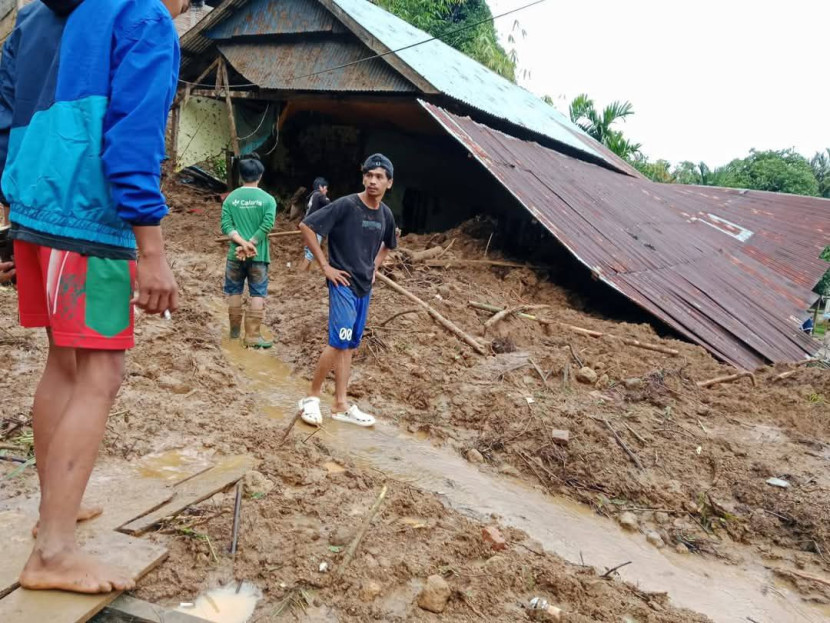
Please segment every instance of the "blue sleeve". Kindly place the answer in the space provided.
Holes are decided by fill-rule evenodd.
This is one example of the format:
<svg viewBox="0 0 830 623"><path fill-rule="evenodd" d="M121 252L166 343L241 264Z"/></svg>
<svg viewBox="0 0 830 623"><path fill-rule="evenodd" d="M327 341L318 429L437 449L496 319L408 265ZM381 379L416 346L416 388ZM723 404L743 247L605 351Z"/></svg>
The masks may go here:
<svg viewBox="0 0 830 623"><path fill-rule="evenodd" d="M18 38L16 29L7 39L4 45L0 62L0 180L4 172L8 152L10 132L13 120L15 97L16 50ZM0 189L0 202L7 205L7 200Z"/></svg>
<svg viewBox="0 0 830 623"><path fill-rule="evenodd" d="M165 155L165 133L168 114L175 92L180 56L178 38L169 16L152 15L122 26L116 25L110 98L104 123L103 158L104 168L119 215L131 225L158 225L169 210L160 189L161 165ZM130 22L129 12L121 21Z"/></svg>

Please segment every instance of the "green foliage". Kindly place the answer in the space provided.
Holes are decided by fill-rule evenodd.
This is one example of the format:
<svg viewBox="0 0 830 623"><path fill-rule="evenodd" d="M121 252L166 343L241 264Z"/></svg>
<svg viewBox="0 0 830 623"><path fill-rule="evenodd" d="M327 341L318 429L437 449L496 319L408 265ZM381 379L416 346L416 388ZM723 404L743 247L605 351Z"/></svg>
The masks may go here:
<svg viewBox="0 0 830 623"><path fill-rule="evenodd" d="M817 152L810 162L812 170L818 184L818 195L825 198L830 198L830 147L823 152Z"/></svg>
<svg viewBox="0 0 830 623"><path fill-rule="evenodd" d="M747 158L734 160L718 171L720 178L717 183L722 186L814 196L818 195L819 185L809 161L792 149L774 151L760 151L752 150Z"/></svg>
<svg viewBox="0 0 830 623"><path fill-rule="evenodd" d="M613 102L600 111L597 110L593 101L587 94L579 94L571 103L569 107L569 116L571 121L596 140L604 145L617 155L627 160L635 160L639 155L641 144L632 142L625 138L622 132L612 127L618 121L623 121L634 113L632 104L627 101L623 102L617 101ZM552 101L548 96L545 101L552 105Z"/></svg>
<svg viewBox="0 0 830 623"><path fill-rule="evenodd" d="M509 80L515 81L516 56L515 51L509 55L499 43L495 27L492 21L492 14L485 0L373 0L376 4L403 19L412 25L438 38ZM480 21L484 23L455 33L451 31Z"/></svg>
<svg viewBox="0 0 830 623"><path fill-rule="evenodd" d="M830 270L827 270L817 285L814 291L819 294L826 296L830 296ZM825 248L820 257L824 260L830 262L830 246Z"/></svg>

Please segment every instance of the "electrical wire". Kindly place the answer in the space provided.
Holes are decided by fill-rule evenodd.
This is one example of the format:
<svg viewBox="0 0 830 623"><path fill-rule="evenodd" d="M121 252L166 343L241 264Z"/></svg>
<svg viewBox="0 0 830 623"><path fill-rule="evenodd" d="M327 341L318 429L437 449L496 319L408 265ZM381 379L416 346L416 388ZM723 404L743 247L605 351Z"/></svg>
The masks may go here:
<svg viewBox="0 0 830 623"><path fill-rule="evenodd" d="M451 36L469 29L524 10L547 1L545 0L535 0L535 1L512 10L448 31L439 36L434 36L419 42L414 43L400 48L383 53L377 54L344 64L299 76L292 76L290 80L298 80L304 78L312 77L333 71L342 69L365 62L401 52L439 39L445 37ZM180 83L193 87L215 88L215 84L209 84L193 83L180 79ZM255 83L244 83L238 84L228 85L232 88L254 87L259 85Z"/></svg>

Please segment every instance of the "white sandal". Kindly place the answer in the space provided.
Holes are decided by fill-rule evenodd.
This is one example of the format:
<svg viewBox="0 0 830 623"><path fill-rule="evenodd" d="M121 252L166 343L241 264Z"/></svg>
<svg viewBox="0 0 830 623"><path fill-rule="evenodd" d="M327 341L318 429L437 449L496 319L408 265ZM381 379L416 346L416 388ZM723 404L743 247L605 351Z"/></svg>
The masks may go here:
<svg viewBox="0 0 830 623"><path fill-rule="evenodd" d="M362 412L356 405L352 405L346 412L340 413L333 413L331 417L334 420L354 424L363 427L370 427L374 425L376 421L375 417L369 414Z"/></svg>
<svg viewBox="0 0 830 623"><path fill-rule="evenodd" d="M299 401L298 408L301 412L301 418L303 422L312 426L321 426L323 420L320 408L320 399L316 397L308 397Z"/></svg>

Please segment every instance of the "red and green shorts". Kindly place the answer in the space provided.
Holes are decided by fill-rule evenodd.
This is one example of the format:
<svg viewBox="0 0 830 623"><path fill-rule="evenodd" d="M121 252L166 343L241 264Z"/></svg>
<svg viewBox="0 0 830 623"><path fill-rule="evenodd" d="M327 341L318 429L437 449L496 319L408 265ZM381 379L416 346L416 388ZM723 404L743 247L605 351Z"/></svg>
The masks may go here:
<svg viewBox="0 0 830 623"><path fill-rule="evenodd" d="M20 323L27 328L50 327L55 345L60 347L105 350L124 350L134 347L133 285L136 277L135 260L97 258L16 240L14 250L18 287Z"/></svg>

